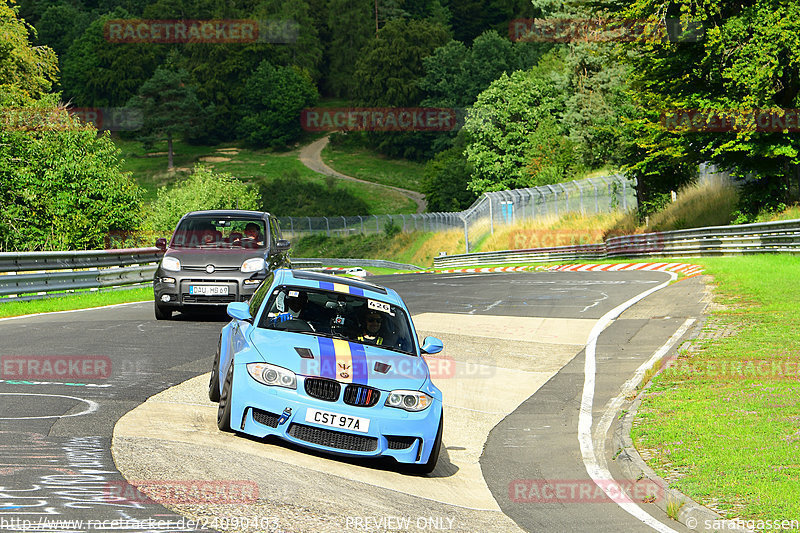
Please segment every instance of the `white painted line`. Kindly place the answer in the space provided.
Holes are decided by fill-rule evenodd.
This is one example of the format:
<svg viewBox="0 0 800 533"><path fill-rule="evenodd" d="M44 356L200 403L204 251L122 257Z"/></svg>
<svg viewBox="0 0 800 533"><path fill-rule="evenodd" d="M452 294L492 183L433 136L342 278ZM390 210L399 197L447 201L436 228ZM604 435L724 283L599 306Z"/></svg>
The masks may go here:
<svg viewBox="0 0 800 533"><path fill-rule="evenodd" d="M89 406L82 412L66 415L39 416L33 417L0 417L0 420L27 420L38 419L63 418L80 416L92 413L98 409L99 405L93 401L71 396L50 394L28 393L0 393L0 395L7 396L31 396L44 397L65 398L86 403Z"/></svg>
<svg viewBox="0 0 800 533"><path fill-rule="evenodd" d="M676 531L657 520L624 495L619 493L608 482L612 478L607 469L601 467L597 458L592 437L592 414L596 375L596 343L601 332L616 318L624 311L649 295L667 286L678 277L676 273L667 272L670 276L670 280L637 295L616 307L601 317L590 334L585 351L585 365L584 369L585 377L580 410L578 428L578 438L584 463L588 474L593 480L609 497L613 501L631 515L646 525L661 533L677 533Z"/></svg>
<svg viewBox="0 0 800 533"><path fill-rule="evenodd" d="M637 369L632 377L622 385L620 394L611 400L610 400L602 417L595 431L595 438L597 444L603 441L620 407L627 397L634 393L636 388L641 381L645 373L663 358L663 357L683 336L686 332L696 321L694 318L690 318L685 321L667 341L659 349L654 352L652 356ZM599 456L599 462L602 468L606 469L606 463L605 456L602 452Z"/></svg>

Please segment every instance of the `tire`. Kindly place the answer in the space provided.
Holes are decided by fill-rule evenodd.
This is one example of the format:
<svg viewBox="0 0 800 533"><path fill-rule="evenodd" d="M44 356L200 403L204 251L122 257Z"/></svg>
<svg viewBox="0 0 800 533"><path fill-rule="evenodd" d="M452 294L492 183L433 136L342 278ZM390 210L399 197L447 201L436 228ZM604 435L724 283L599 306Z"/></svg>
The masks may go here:
<svg viewBox="0 0 800 533"><path fill-rule="evenodd" d="M233 361L231 361L222 389L219 402L217 417L217 425L220 430L226 432L233 432L231 425L231 394L233 374Z"/></svg>
<svg viewBox="0 0 800 533"><path fill-rule="evenodd" d="M156 301L154 304L154 312L156 320L169 320L172 318L173 310L160 306Z"/></svg>
<svg viewBox="0 0 800 533"><path fill-rule="evenodd" d="M221 346L221 339L220 339L212 367L212 370L209 385L209 390L208 392L210 401L217 402L220 400L219 373L220 354Z"/></svg>
<svg viewBox="0 0 800 533"><path fill-rule="evenodd" d="M442 413L435 441L428 460L426 463L409 465L408 470L410 473L423 475L431 473L435 468L438 462L442 442L443 424L443 413Z"/></svg>

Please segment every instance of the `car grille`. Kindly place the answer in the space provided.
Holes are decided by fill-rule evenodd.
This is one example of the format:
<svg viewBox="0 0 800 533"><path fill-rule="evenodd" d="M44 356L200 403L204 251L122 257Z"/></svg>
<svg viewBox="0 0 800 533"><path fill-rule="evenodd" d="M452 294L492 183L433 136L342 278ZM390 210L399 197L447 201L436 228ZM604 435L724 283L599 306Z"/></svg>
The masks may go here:
<svg viewBox="0 0 800 533"><path fill-rule="evenodd" d="M380 391L370 387L359 385L348 385L345 389L343 400L347 405L366 407L372 407L377 403L380 397Z"/></svg>
<svg viewBox="0 0 800 533"><path fill-rule="evenodd" d="M338 449L346 450L367 452L377 450L378 440L377 438L360 435L345 433L319 428L298 424L292 424L289 429L288 434L295 438L311 443Z"/></svg>
<svg viewBox="0 0 800 533"><path fill-rule="evenodd" d="M399 436L386 436L388 444L388 448L396 450L406 449L411 447L417 439L417 437Z"/></svg>
<svg viewBox="0 0 800 533"><path fill-rule="evenodd" d="M279 415L271 413L257 409L253 409L253 417L255 421L261 424L265 425L269 427L276 428L278 424Z"/></svg>
<svg viewBox="0 0 800 533"><path fill-rule="evenodd" d="M308 395L314 398L326 401L334 401L338 400L341 388L339 383L335 381L327 379L311 378L306 378L304 384L305 390Z"/></svg>

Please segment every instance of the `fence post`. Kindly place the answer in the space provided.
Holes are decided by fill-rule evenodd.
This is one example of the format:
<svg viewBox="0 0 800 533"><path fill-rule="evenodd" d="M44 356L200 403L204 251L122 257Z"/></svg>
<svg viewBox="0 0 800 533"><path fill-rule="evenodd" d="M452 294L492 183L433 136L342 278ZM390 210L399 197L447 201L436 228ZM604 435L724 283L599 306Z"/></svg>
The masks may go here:
<svg viewBox="0 0 800 533"><path fill-rule="evenodd" d="M361 233L363 236L364 232L363 216L358 216L360 223Z"/></svg>
<svg viewBox="0 0 800 533"><path fill-rule="evenodd" d="M324 218L326 223L327 235L330 236L330 228L329 221L328 217L322 217Z"/></svg>
<svg viewBox="0 0 800 533"><path fill-rule="evenodd" d="M627 196L626 192L627 180L623 179L621 179L622 185L622 199L623 211L627 213Z"/></svg>
<svg viewBox="0 0 800 533"><path fill-rule="evenodd" d="M380 231L379 223L379 219L377 215L372 215L375 217L376 221L376 233L379 233Z"/></svg>
<svg viewBox="0 0 800 533"><path fill-rule="evenodd" d="M344 236L347 236L348 233L347 232L346 218L343 216L340 217L343 219L344 232Z"/></svg>
<svg viewBox="0 0 800 533"><path fill-rule="evenodd" d="M313 234L313 231L311 219L310 217L305 217L308 219L309 227L309 234Z"/></svg>
<svg viewBox="0 0 800 533"><path fill-rule="evenodd" d="M489 201L489 207L490 229L492 236L494 232L493 221L493 214L492 197L487 194L487 197Z"/></svg>
<svg viewBox="0 0 800 533"><path fill-rule="evenodd" d="M462 218L464 226L465 246L465 253L469 253L469 236L468 223L466 217Z"/></svg>
<svg viewBox="0 0 800 533"><path fill-rule="evenodd" d="M406 232L406 222L405 215L401 214L401 216L403 220L402 232Z"/></svg>

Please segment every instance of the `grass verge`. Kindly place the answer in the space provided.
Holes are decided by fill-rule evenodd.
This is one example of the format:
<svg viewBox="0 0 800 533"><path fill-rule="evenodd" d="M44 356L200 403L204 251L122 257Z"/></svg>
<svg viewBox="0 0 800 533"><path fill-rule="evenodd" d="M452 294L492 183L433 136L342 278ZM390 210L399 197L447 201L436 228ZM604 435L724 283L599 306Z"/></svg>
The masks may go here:
<svg viewBox="0 0 800 533"><path fill-rule="evenodd" d="M153 301L153 290L151 286L138 288L125 290L99 291L89 291L67 294L60 296L27 301L10 301L0 303L0 317L9 317L49 312L82 309L123 303L147 301Z"/></svg>
<svg viewBox="0 0 800 533"><path fill-rule="evenodd" d="M389 158L360 147L354 147L349 145L333 146L329 145L322 151L322 159L330 167L346 175L372 182L398 187L415 191L420 191L425 165L413 161Z"/></svg>
<svg viewBox="0 0 800 533"><path fill-rule="evenodd" d="M673 367L656 376L639 410L632 436L638 449L652 454L650 465L675 488L729 518L760 519L800 519L800 401L800 335L797 331L797 309L800 298L800 257L788 255L765 255L730 258L693 259L715 277L717 302L728 307L712 312L706 325L706 339L693 342L692 349L681 354ZM736 332L727 336L712 335L716 331Z"/></svg>
<svg viewBox="0 0 800 533"><path fill-rule="evenodd" d="M412 200L397 192L373 185L337 179L318 174L305 167L298 159L299 149L282 152L266 150L256 150L230 145L208 146L194 146L178 141L174 143L174 170L167 171L166 142L156 143L151 151L146 151L140 142L115 139L124 160L121 169L131 172L135 180L145 191L145 202L154 201L159 187L171 184L188 176L195 163L201 163L219 172L228 172L238 178L259 186L267 186L269 194L263 197L264 208L280 216L323 216L355 213L341 212L337 206L325 201L324 196L337 197L337 203L342 201L341 196L352 199L344 203L358 205L357 214L404 214L416 212L416 205ZM305 197L303 192L313 189L316 198ZM269 187L273 182L281 185L277 191Z"/></svg>

